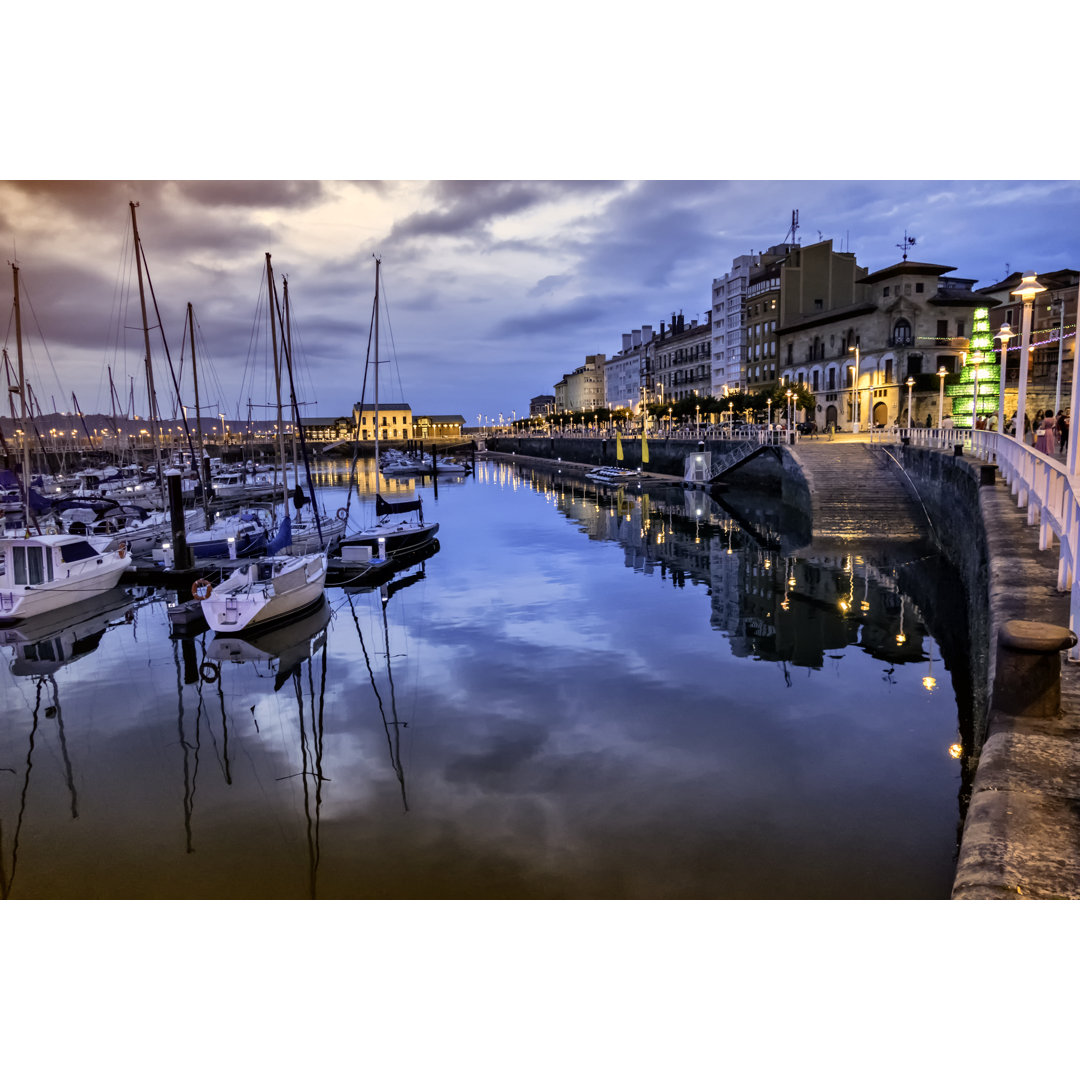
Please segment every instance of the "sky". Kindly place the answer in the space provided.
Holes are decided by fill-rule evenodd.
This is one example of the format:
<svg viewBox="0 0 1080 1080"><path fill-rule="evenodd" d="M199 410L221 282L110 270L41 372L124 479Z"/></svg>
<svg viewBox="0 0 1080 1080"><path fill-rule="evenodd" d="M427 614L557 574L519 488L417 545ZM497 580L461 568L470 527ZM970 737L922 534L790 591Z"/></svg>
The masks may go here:
<svg viewBox="0 0 1080 1080"><path fill-rule="evenodd" d="M908 258L956 267L956 274L988 285L1017 270L1042 272L1079 266L1080 182L1073 180L518 180L7 181L0 183L0 238L7 261L19 264L25 364L42 411L71 409L73 392L82 411L111 413L109 368L122 405L145 415L144 343L132 246L131 201L137 202L138 228L169 351L178 370L184 357L183 403L194 406L185 305L193 304L201 407L228 417L265 416L274 399L265 298L265 252L270 252L278 286L288 277L298 393L305 416L346 416L361 395L374 287L374 252L382 261L380 398L410 403L415 411L511 419L592 354L618 352L623 332L670 320L672 313L705 320L713 278L729 271L733 257L784 242L797 209L801 244L830 239L872 272L901 260L904 236L916 238ZM156 328L151 343L161 411L175 415L164 351ZM16 355L13 321L8 318L3 341L13 362Z"/></svg>

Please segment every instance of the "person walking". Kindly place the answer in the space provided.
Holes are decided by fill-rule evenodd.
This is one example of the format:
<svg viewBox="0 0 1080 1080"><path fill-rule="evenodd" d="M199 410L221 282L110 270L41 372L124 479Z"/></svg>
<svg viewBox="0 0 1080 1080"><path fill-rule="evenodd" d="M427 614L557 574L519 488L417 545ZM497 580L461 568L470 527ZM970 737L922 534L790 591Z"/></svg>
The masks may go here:
<svg viewBox="0 0 1080 1080"><path fill-rule="evenodd" d="M1037 430L1035 447L1037 451L1048 455L1052 454L1055 438L1054 427L1055 423L1052 410L1047 409L1041 418L1037 417Z"/></svg>
<svg viewBox="0 0 1080 1080"><path fill-rule="evenodd" d="M1055 424L1055 430L1059 453L1064 454L1067 446L1068 430L1068 421L1066 416L1064 410L1058 412Z"/></svg>

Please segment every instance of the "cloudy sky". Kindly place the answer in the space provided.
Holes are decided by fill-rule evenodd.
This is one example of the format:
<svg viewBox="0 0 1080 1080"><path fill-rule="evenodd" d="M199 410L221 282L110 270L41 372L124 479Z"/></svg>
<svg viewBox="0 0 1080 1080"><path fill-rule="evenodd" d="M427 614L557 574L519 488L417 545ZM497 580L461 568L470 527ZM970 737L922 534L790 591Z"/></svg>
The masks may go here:
<svg viewBox="0 0 1080 1080"><path fill-rule="evenodd" d="M374 285L373 252L383 259L384 288L382 400L407 400L416 410L476 417L527 413L530 397L546 392L588 354L617 352L623 332L683 313L687 319L705 317L712 278L727 272L734 256L782 242L798 208L802 244L830 238L872 271L900 260L904 235L917 238L910 257L957 267L957 274L990 284L1013 270L1045 271L1080 265L1075 223L1080 222L1080 181L753 180L573 181L515 179L504 181L9 181L0 183L0 238L6 258L19 264L27 374L42 407L70 408L73 391L83 411L110 411L108 368L125 405L133 388L138 412L145 412L144 347L131 246L130 201L137 201L140 236L173 362L190 352L184 341L187 302L194 306L201 401L214 413L263 416L272 397L265 298L265 252L271 252L276 279L288 276L301 398L309 415L343 415L360 396ZM162 365L155 376L164 412L171 412L168 374ZM165 364L159 333L151 339L156 364ZM14 326L6 325L5 346L15 358ZM190 364L186 365L184 396L191 405Z"/></svg>

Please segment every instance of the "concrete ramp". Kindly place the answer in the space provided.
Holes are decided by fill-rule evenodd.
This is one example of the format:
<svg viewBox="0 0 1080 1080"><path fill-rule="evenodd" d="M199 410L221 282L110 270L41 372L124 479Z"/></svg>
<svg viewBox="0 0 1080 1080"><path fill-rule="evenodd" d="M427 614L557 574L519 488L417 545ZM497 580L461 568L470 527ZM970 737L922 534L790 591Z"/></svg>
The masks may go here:
<svg viewBox="0 0 1080 1080"><path fill-rule="evenodd" d="M843 442L819 439L805 440L785 449L802 474L810 493L813 537L847 542L864 540L905 542L923 539L930 535L927 518L911 486L898 465L889 458L884 448L874 448L863 442Z"/></svg>

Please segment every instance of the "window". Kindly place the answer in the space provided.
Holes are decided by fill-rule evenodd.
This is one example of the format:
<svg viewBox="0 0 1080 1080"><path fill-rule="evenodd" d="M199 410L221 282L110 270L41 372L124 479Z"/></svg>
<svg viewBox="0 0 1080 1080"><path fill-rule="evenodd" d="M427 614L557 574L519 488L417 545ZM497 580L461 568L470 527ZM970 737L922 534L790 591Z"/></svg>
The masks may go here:
<svg viewBox="0 0 1080 1080"><path fill-rule="evenodd" d="M823 310L823 299L814 299L814 306L815 310L819 311Z"/></svg>
<svg viewBox="0 0 1080 1080"><path fill-rule="evenodd" d="M890 287L886 285L883 289L883 298L888 298L890 295Z"/></svg>
<svg viewBox="0 0 1080 1080"><path fill-rule="evenodd" d="M905 319L898 319L894 325L893 332L893 344L898 345L902 345L911 344L913 340L911 324Z"/></svg>
<svg viewBox="0 0 1080 1080"><path fill-rule="evenodd" d="M939 338L948 338L948 325L947 320L943 319L941 320L937 320L937 329L936 336Z"/></svg>
<svg viewBox="0 0 1080 1080"><path fill-rule="evenodd" d="M924 293L924 283L918 282L915 285L915 293Z"/></svg>
<svg viewBox="0 0 1080 1080"><path fill-rule="evenodd" d="M815 392L819 390L819 372L816 368L812 374L812 388Z"/></svg>
<svg viewBox="0 0 1080 1080"><path fill-rule="evenodd" d="M915 354L910 354L907 359L908 375L909 377L921 374L922 368L922 359L921 355Z"/></svg>
<svg viewBox="0 0 1080 1080"><path fill-rule="evenodd" d="M905 295L911 295L911 283L905 283L904 287L904 291Z"/></svg>
<svg viewBox="0 0 1080 1080"><path fill-rule="evenodd" d="M956 337L965 337L965 324L964 320L957 320L956 325Z"/></svg>
<svg viewBox="0 0 1080 1080"><path fill-rule="evenodd" d="M828 371L828 388L830 391L836 389L836 367L830 367Z"/></svg>

